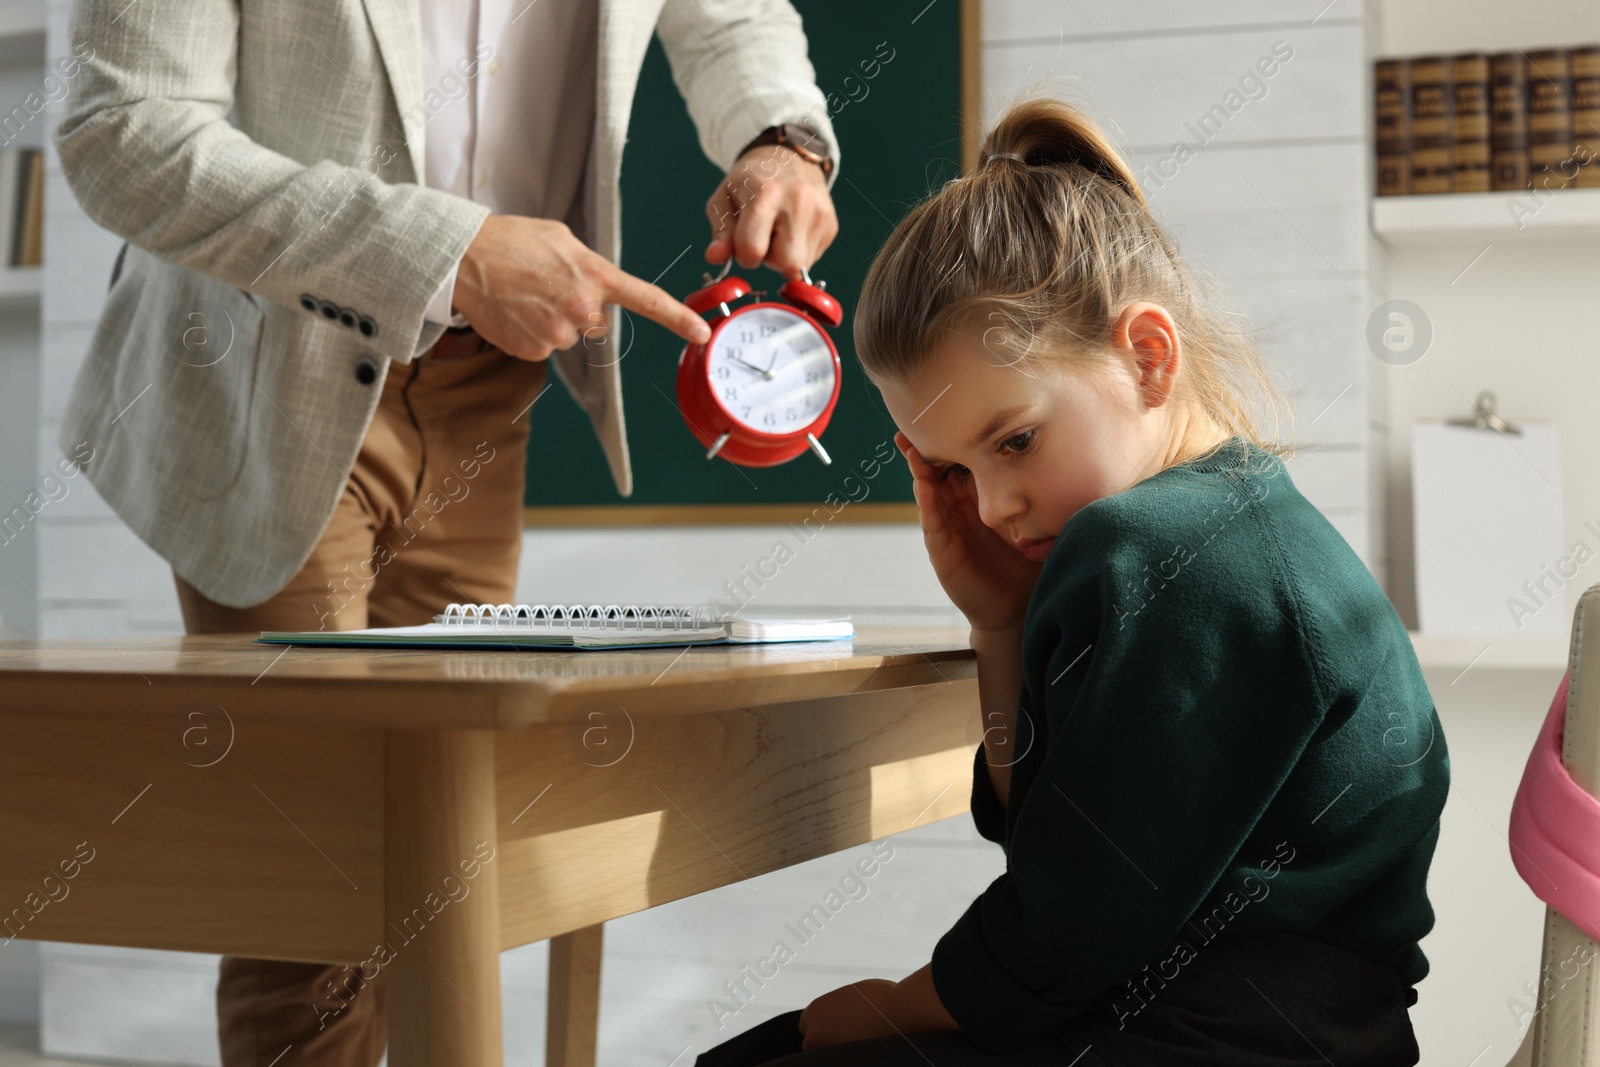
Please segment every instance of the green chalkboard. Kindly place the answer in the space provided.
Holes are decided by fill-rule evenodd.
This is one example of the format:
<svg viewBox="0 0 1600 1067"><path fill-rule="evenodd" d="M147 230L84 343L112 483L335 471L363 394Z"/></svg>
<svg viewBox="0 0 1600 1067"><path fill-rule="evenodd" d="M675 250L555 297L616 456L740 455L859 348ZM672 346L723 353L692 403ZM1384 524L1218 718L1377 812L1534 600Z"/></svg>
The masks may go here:
<svg viewBox="0 0 1600 1067"><path fill-rule="evenodd" d="M844 366L840 399L822 440L834 462L827 467L809 452L777 468L740 468L719 458L709 462L673 404L680 339L639 315L630 316L634 333L621 366L634 484L632 497L619 496L586 417L562 387L551 388L533 411L526 503L533 507L613 505L781 504L821 502L893 435L894 425L856 363L849 323L869 262L896 222L929 191L961 173L961 20L958 0L868 3L863 0L798 0L820 89L826 94L844 159L832 193L840 225L839 236L812 270L844 304L845 324L832 334ZM639 83L622 170L623 268L681 297L700 286L709 229L703 206L722 174L702 153L658 40L650 48ZM875 501L910 501L909 479L887 479L873 486ZM743 272L756 288L774 292L784 279L765 268ZM863 78L863 60L877 75Z"/></svg>

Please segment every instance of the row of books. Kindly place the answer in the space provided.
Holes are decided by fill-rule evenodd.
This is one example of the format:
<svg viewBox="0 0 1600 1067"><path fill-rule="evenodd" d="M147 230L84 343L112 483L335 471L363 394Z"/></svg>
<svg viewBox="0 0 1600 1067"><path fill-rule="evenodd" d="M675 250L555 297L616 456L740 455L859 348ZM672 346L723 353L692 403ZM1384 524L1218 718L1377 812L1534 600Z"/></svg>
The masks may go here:
<svg viewBox="0 0 1600 1067"><path fill-rule="evenodd" d="M1383 195L1600 187L1600 45L1491 53L1472 53L1384 59L1374 63L1376 193Z"/></svg>
<svg viewBox="0 0 1600 1067"><path fill-rule="evenodd" d="M44 205L44 160L42 150L37 148L10 148L0 150L0 251L6 267L39 266L42 261L42 224Z"/></svg>

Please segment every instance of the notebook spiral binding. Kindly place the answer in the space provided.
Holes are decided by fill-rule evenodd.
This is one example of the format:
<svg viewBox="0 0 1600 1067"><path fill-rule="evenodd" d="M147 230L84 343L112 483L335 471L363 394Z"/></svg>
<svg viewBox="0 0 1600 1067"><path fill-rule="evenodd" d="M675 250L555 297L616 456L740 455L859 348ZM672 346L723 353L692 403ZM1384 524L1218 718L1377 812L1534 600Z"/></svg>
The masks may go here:
<svg viewBox="0 0 1600 1067"><path fill-rule="evenodd" d="M699 629L715 627L722 621L720 615L707 605L683 606L644 605L476 604L451 603L434 621L448 626L533 627L563 629Z"/></svg>

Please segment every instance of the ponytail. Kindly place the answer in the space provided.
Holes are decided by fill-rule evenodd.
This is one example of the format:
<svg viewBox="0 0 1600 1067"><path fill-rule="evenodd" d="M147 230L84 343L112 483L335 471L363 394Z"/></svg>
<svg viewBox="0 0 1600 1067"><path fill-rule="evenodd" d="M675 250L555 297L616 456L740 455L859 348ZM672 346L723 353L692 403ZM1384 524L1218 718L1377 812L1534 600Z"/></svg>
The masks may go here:
<svg viewBox="0 0 1600 1067"><path fill-rule="evenodd" d="M979 168L987 166L993 161L1013 162L1030 167L1060 167L1075 165L1104 181L1122 188L1143 207L1146 202L1129 168L1101 131L1081 113L1061 101L1039 98L1020 103L1009 110L986 136L979 152Z"/></svg>
<svg viewBox="0 0 1600 1067"><path fill-rule="evenodd" d="M1125 160L1091 118L1062 100L1036 98L1011 105L985 137L974 173L948 183L915 207L892 232L867 272L852 324L857 354L867 378L876 385L904 386L952 333L978 338L1008 363L1059 358L1094 371L1116 360L1110 330L1123 308L1137 300L1164 306L1179 329L1184 364L1172 399L1209 419L1220 429L1282 456L1292 452L1294 415L1288 390L1260 352L1250 322L1208 274L1189 268L1154 215Z"/></svg>

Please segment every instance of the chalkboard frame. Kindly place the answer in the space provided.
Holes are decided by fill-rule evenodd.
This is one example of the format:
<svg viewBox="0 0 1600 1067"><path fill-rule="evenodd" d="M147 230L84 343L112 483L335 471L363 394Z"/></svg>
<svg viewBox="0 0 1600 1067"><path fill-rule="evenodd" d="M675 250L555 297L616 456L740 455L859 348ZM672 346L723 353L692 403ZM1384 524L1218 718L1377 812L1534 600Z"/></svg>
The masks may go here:
<svg viewBox="0 0 1600 1067"><path fill-rule="evenodd" d="M628 503L575 505L530 505L522 509L525 528L593 527L652 527L670 525L730 525L799 523L826 504L822 501L765 504L725 503L661 504ZM981 140L981 0L959 0L959 88L962 174L973 172ZM830 522L873 523L917 523L916 503L859 501L832 514Z"/></svg>

